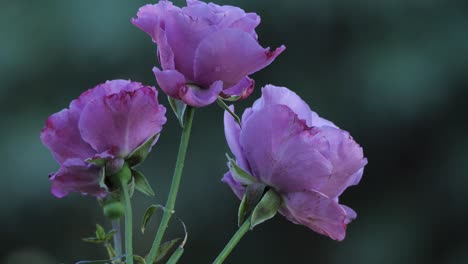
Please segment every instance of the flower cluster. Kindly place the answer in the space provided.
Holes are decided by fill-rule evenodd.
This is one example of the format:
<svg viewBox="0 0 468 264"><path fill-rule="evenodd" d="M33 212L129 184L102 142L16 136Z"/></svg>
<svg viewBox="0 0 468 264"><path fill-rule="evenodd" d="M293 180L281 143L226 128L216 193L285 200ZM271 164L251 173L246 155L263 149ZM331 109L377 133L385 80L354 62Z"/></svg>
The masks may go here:
<svg viewBox="0 0 468 264"><path fill-rule="evenodd" d="M106 243L110 258L118 263L124 258L126 264L133 264L134 256L146 263L155 263L156 255L161 253L160 245L174 208L190 133L194 108L209 105L216 101L225 110L224 125L226 140L236 159L228 158L228 171L222 179L242 201L239 210L239 237L248 230L272 217L278 212L294 223L302 225L335 240L344 240L347 226L357 216L353 209L339 203L339 197L348 187L359 183L367 162L362 149L348 133L315 113L297 94L287 88L268 85L262 89L262 96L239 118L234 112L234 106L228 107L223 101L236 101L251 95L255 81L248 76L268 66L286 47L281 46L273 51L260 45L255 29L260 24L260 16L233 6L221 6L196 0L187 0L187 6L180 8L165 0L161 0L156 4L142 6L131 22L149 35L157 46L157 57L161 67L152 68L158 85L169 97L169 102L182 126L182 136L170 192L154 243L145 260L133 254L130 198L133 187L149 195L154 194L145 177L133 167L144 161L158 139L166 120L166 108L158 103L156 88L125 80L108 81L83 93L65 109L50 116L41 134L41 140L50 150L61 168L50 176L53 195L60 198L71 192L93 195L103 201L105 215L114 220L125 214L126 241L125 255L121 252L118 235L115 253L109 243L113 233L106 234L102 227L90 241ZM220 264L232 249L229 243L214 263ZM168 263L175 263L182 253L185 238ZM153 204L145 215L142 231L155 209L162 206Z"/></svg>

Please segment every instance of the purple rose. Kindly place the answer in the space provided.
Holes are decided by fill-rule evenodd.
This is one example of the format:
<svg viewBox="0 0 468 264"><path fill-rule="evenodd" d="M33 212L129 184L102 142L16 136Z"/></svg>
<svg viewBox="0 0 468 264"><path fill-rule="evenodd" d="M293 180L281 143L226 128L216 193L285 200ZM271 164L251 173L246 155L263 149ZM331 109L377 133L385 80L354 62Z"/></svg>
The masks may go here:
<svg viewBox="0 0 468 264"><path fill-rule="evenodd" d="M45 128L41 131L41 140L51 151L53 155L60 165L59 171L50 175L52 183L52 193L59 198L66 196L70 192L76 192L102 197L106 196L109 191L104 183L104 178L110 169L115 172L121 168L124 162L136 149L149 140L155 138L148 144L154 145L158 139L158 135L166 121L165 112L166 108L158 103L157 92L153 87L144 86L140 83L123 80L113 80L97 86L81 94L79 98L71 102L70 107L52 115L47 119ZM105 161L106 166L97 166L93 161Z"/></svg>
<svg viewBox="0 0 468 264"><path fill-rule="evenodd" d="M132 19L132 23L150 35L158 47L158 56L162 69L154 68L153 70L159 85L166 94L176 99L181 100L190 105L198 107L212 104L218 96L227 97L245 98L253 91L254 81L247 76L265 67L273 61L286 47L282 46L271 52L269 48L262 48L258 43L255 29L260 22L260 17L254 13L245 13L242 9L232 6L221 6L211 3L207 4L196 0L187 0L187 7L180 8L167 1L162 0L156 5L146 5L140 8L137 14L137 18Z"/></svg>
<svg viewBox="0 0 468 264"><path fill-rule="evenodd" d="M239 166L260 182L274 189L282 198L282 204L279 212L294 223L304 225L321 234L326 235L336 240L343 240L346 232L346 225L357 216L352 209L338 203L339 197L348 186L359 184L367 160L363 155L363 150L352 138L349 133L340 129L331 122L320 117L297 95L286 88L267 85L262 91L262 97L256 101L252 107L245 110L242 117L242 128L235 122L231 115L225 113L224 119L226 139L232 152L235 156ZM223 181L228 184L240 199L244 195L245 187L233 177L233 172L228 172L223 176Z"/></svg>

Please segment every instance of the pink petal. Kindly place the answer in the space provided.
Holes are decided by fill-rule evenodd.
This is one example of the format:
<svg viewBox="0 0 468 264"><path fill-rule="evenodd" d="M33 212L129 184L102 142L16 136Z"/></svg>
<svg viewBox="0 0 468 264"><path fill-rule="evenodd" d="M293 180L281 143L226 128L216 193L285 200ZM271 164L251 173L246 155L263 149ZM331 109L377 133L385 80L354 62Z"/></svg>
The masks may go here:
<svg viewBox="0 0 468 264"><path fill-rule="evenodd" d="M208 87L210 88L200 88L196 86L192 85L186 85L183 89L179 91L179 97L187 104L196 107L202 107L213 103L218 97L221 91L222 91L223 85L222 81L216 81Z"/></svg>
<svg viewBox="0 0 468 264"><path fill-rule="evenodd" d="M101 172L101 168L86 163L79 159L67 159L62 165L59 171L51 175L50 178L52 185L51 191L57 198L61 198L72 192L78 192L85 195L91 195L99 197L103 197L107 195L107 190L99 185L104 175Z"/></svg>
<svg viewBox="0 0 468 264"><path fill-rule="evenodd" d="M151 87L145 87L131 92L123 91L119 93L106 96L90 102L83 110L79 123L80 131L83 139L99 152L104 152L112 149L116 150L115 156L124 158L153 135L160 132L164 123L166 122L165 114L166 110L163 106L158 104L157 95L157 91Z"/></svg>
<svg viewBox="0 0 468 264"><path fill-rule="evenodd" d="M245 187L244 187L233 178L230 172L226 172L228 173L225 173L223 179L222 177L222 182L228 184L235 194L241 200L245 192Z"/></svg>
<svg viewBox="0 0 468 264"><path fill-rule="evenodd" d="M207 85L217 80L222 80L224 84L224 88L228 88L236 84L244 77L265 67L273 61L285 48L283 46L272 52L267 49L263 49L251 35L241 30L228 28L210 34L201 41L196 51L194 59L194 75L196 82L202 85Z"/></svg>
<svg viewBox="0 0 468 264"><path fill-rule="evenodd" d="M243 150L240 144L239 139L241 130L239 125L229 113L226 110L224 113L224 130L226 139L229 147L231 151L234 155L236 159L238 165L244 170L249 171L247 163L243 154ZM229 108L234 112L234 107L232 104Z"/></svg>
<svg viewBox="0 0 468 264"><path fill-rule="evenodd" d="M68 109L63 110L54 114L47 119L45 128L41 131L41 139L44 145L45 145L50 149L56 160L60 163L62 163L66 160L72 158L79 158L84 159L92 157L95 153L91 146L82 139L78 127L77 115L72 115Z"/></svg>
<svg viewBox="0 0 468 264"><path fill-rule="evenodd" d="M153 72L160 87L166 94L176 99L181 99L179 96L179 92L185 87L186 83L185 77L181 73L176 70L166 70L162 71L155 67L154 66Z"/></svg>
<svg viewBox="0 0 468 264"><path fill-rule="evenodd" d="M316 191L308 190L308 191L288 193L283 195L283 207L281 211L289 220L297 224L305 225L318 233L328 236L333 239L341 241L345 238L346 230L346 222L348 218L346 211L343 207L333 200L321 193Z"/></svg>
<svg viewBox="0 0 468 264"><path fill-rule="evenodd" d="M235 85L227 89L224 89L221 95L225 98L227 98L233 96L240 96L239 100L243 99L247 97L253 92L255 84L254 80L248 77L244 77Z"/></svg>

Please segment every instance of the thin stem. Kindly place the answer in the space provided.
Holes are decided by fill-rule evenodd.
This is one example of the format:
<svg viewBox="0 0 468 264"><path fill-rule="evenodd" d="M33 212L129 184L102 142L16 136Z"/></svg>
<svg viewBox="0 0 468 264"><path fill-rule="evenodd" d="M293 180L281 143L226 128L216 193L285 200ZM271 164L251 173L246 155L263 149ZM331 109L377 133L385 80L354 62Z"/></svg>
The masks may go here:
<svg viewBox="0 0 468 264"><path fill-rule="evenodd" d="M178 155L174 172L171 185L166 204L164 213L157 232L156 236L146 260L147 263L153 263L156 257L157 252L160 245L165 232L168 226L169 221L174 211L175 204L180 184L185 159L191 131L192 124L195 108L187 105L186 114L186 121L182 133L180 142Z"/></svg>
<svg viewBox="0 0 468 264"><path fill-rule="evenodd" d="M227 257L232 251L244 235L246 234L250 227L250 218L245 221L242 225L236 232L228 243L221 252L213 263L214 264L220 264L224 262L224 261Z"/></svg>
<svg viewBox="0 0 468 264"><path fill-rule="evenodd" d="M116 253L117 256L121 256L122 254L122 237L121 230L120 219L115 219L117 220L112 220L112 227L115 232L114 236L113 237L114 245L114 249Z"/></svg>
<svg viewBox="0 0 468 264"><path fill-rule="evenodd" d="M133 257L132 236L132 211L129 193L128 187L128 183L123 180L121 180L121 184L124 202L125 212L125 241L126 261L125 263L129 264L133 264Z"/></svg>

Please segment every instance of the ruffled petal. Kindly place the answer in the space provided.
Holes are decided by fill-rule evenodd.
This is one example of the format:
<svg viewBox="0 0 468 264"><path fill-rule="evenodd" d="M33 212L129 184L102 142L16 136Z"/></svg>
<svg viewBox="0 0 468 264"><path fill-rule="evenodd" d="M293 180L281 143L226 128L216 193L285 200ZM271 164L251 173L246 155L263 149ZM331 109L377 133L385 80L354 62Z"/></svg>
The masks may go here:
<svg viewBox="0 0 468 264"><path fill-rule="evenodd" d="M275 165L278 162L276 158L278 149L284 142L298 136L299 134L307 128L306 124L302 120L298 119L296 114L286 106L282 105L273 105L251 113L247 122L244 123L240 134L240 145L244 151L244 155L250 166L252 174L266 184L271 186Z"/></svg>
<svg viewBox="0 0 468 264"><path fill-rule="evenodd" d="M155 67L154 66L153 72L160 87L166 94L176 99L180 99L179 92L185 87L186 83L185 77L181 73L176 70L166 70L162 71Z"/></svg>
<svg viewBox="0 0 468 264"><path fill-rule="evenodd" d="M84 92L76 99L71 102L70 106L70 110L74 116L75 114L77 119L79 119L79 116L84 107L90 102L96 99L104 96L118 93L122 91L126 91L130 92L142 87L142 84L138 82L133 82L129 80L109 80L104 83L97 86Z"/></svg>
<svg viewBox="0 0 468 264"><path fill-rule="evenodd" d="M92 157L95 153L91 146L82 139L78 127L78 121L75 114L73 116L67 108L61 111L52 115L47 119L46 124L41 133L41 139L44 145L48 147L57 161L61 164L66 160L72 158L79 158L84 159Z"/></svg>
<svg viewBox="0 0 468 264"><path fill-rule="evenodd" d="M364 166L367 164L367 160L364 156L362 148L355 142L348 132L332 127L326 126L318 128L318 132L312 139L311 145L318 151L328 160L331 162L333 169L332 173L328 176L326 180L324 179L321 186L315 189L332 198L339 196L347 187L358 183L362 175Z"/></svg>
<svg viewBox="0 0 468 264"><path fill-rule="evenodd" d="M229 185L229 186L238 198L241 200L244 195L245 191L245 187L244 187L238 182L233 178L230 172L226 172L228 173L225 173L221 181Z"/></svg>
<svg viewBox="0 0 468 264"><path fill-rule="evenodd" d="M199 88L198 86L190 85L185 85L182 90L179 90L179 97L187 104L196 107L201 107L209 105L216 101L221 91L222 91L223 85L222 81L216 81L207 88Z"/></svg>
<svg viewBox="0 0 468 264"><path fill-rule="evenodd" d="M52 182L51 193L58 198L62 198L71 192L78 192L85 195L90 195L99 197L103 197L107 195L107 191L105 186L100 186L100 183L104 175L99 167L86 163L79 159L67 159L62 165L58 172L50 175L50 179Z"/></svg>
<svg viewBox="0 0 468 264"><path fill-rule="evenodd" d="M285 48L283 46L272 52L267 49L262 48L254 38L244 31L237 29L228 28L213 33L205 37L200 43L196 51L194 59L194 77L198 84L202 85L207 85L217 80L223 80L224 88L228 88L236 84L244 77L265 67L273 61Z"/></svg>
<svg viewBox="0 0 468 264"><path fill-rule="evenodd" d="M104 152L113 149L116 151L115 156L124 158L153 135L160 132L166 120L165 114L166 110L162 105L159 105L157 98L157 91L151 87L143 87L143 88L130 92L123 91L119 93L106 96L93 101L84 108L79 123L79 128L83 139L99 152Z"/></svg>
<svg viewBox="0 0 468 264"><path fill-rule="evenodd" d="M321 193L316 191L308 190L308 191L288 193L283 195L283 204L281 212L287 218L294 223L304 225L318 233L328 236L333 239L340 241L344 239L346 234L346 223L349 219L344 208L332 199Z"/></svg>

